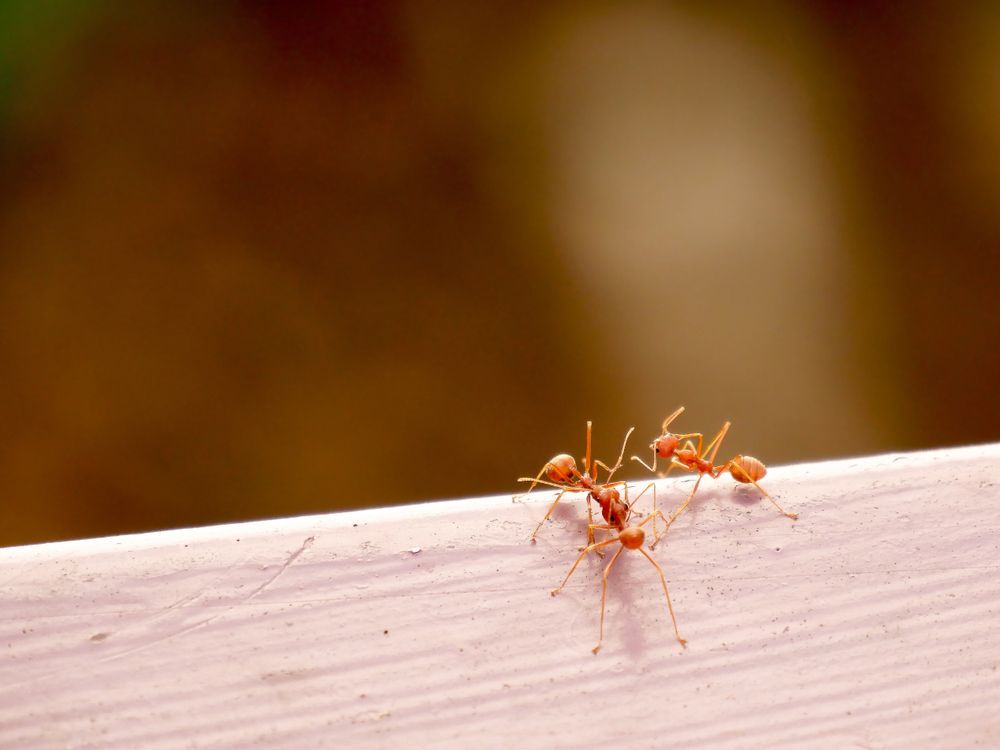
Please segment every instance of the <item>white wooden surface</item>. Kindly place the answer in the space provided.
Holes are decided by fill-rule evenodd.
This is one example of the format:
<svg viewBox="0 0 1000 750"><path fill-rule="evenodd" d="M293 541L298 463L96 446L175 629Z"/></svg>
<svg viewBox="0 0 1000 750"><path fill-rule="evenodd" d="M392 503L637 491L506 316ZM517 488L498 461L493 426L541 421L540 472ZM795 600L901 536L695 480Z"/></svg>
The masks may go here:
<svg viewBox="0 0 1000 750"><path fill-rule="evenodd" d="M605 650L594 656L602 562L593 558L558 599L548 595L569 568L582 535L583 502L567 502L534 546L525 543L550 494L522 505L497 497L0 550L0 748L433 747L685 747L952 748L1000 746L1000 555L1000 445L773 468L765 483L800 520L792 523L733 481L711 482L654 555L665 567L687 650L673 641L657 576L642 556L627 553L611 578ZM690 478L662 483L671 505L680 501Z"/></svg>

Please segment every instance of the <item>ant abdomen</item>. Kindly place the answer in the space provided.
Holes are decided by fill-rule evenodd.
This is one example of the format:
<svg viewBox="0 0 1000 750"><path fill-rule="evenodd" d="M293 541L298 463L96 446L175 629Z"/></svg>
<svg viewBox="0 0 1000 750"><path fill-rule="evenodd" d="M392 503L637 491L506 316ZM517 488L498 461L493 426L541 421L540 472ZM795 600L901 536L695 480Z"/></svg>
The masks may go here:
<svg viewBox="0 0 1000 750"><path fill-rule="evenodd" d="M630 549L636 549L642 546L645 536L644 530L638 526L629 526L621 531L619 535L619 540L624 547Z"/></svg>
<svg viewBox="0 0 1000 750"><path fill-rule="evenodd" d="M729 462L729 472L736 481L747 484L760 481L765 476L767 471L765 465L759 460L751 456L738 455Z"/></svg>

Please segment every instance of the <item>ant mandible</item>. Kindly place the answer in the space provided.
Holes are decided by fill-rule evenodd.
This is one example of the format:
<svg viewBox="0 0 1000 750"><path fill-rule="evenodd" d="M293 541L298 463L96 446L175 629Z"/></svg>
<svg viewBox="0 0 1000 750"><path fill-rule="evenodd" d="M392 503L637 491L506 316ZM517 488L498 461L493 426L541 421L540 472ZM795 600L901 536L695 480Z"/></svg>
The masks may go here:
<svg viewBox="0 0 1000 750"><path fill-rule="evenodd" d="M594 530L609 530L619 532L614 538L600 542L592 543L583 549L560 586L549 593L555 597L565 586L580 563L587 554L618 542L620 546L604 569L602 580L601 608L598 643L592 650L595 655L600 651L603 640L603 626L605 614L608 577L613 567L622 553L626 549L638 550L656 569L660 577L676 638L682 647L686 647L687 641L681 637L670 598L664 573L661 567L642 546L645 539L645 532L642 527L658 516L666 522L661 511L657 510L637 524L630 524L632 507L628 502L628 492L626 484L624 503L620 498L609 498L601 503L602 514L606 524L589 524L592 536Z"/></svg>
<svg viewBox="0 0 1000 750"><path fill-rule="evenodd" d="M671 460L664 477L675 467L698 473L698 479L684 503L675 510L667 521L663 534L657 534L654 526L655 537L651 547L652 549L674 521L693 499L702 479L706 474L716 478L728 471L734 480L746 484L752 484L784 515L793 520L798 519L798 514L785 511L770 494L758 483L766 474L766 467L760 460L750 456L739 454L721 465L714 465L714 460L731 424L728 420L708 445L703 448L703 435L699 433L673 434L669 430L669 425L685 410L682 406L665 419L661 429L662 434L650 445L653 452L653 463L651 467L635 455L631 458L656 473L656 463L658 458ZM639 497L652 487L656 508L656 487L651 483L640 493ZM691 439L697 437L697 447ZM677 448L683 439L684 447Z"/></svg>
<svg viewBox="0 0 1000 750"><path fill-rule="evenodd" d="M596 501L603 508L605 503L620 501L620 494L616 487L627 484L623 481L609 482L613 475L621 466L629 437L635 428L630 428L626 433L619 457L614 467L609 467L601 461L592 458L592 422L588 420L586 436L586 455L584 461L584 473L580 472L573 457L568 454L559 454L548 461L534 478L528 477L517 478L519 482L531 482L529 489L521 495L515 496L512 500L517 501L526 496L539 484L556 488L560 491L530 536L530 541L534 544L538 532L549 518L562 497L568 492L588 492L588 545L595 541L593 530L593 514L590 500ZM597 474L598 468L602 468L608 473L604 482L599 484ZM542 479L543 475L547 477L548 481Z"/></svg>

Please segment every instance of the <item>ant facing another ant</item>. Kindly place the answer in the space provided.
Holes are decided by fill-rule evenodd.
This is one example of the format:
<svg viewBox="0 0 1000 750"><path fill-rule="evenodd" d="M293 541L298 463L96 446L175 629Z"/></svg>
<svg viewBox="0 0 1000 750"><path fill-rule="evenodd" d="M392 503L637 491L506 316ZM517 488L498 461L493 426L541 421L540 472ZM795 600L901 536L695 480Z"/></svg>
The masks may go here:
<svg viewBox="0 0 1000 750"><path fill-rule="evenodd" d="M680 636L664 573L659 564L642 547L645 537L644 525L658 516L666 522L661 511L657 510L637 524L631 524L630 519L632 508L627 499L628 494L626 485L624 502L618 497L607 497L600 502L605 524L589 524L589 533L592 538L594 530L607 530L619 532L614 538L599 542L592 543L583 549L560 586L549 593L555 597L564 587L586 554L617 542L621 544L603 571L601 608L598 643L592 650L595 655L599 652L603 639L603 627L605 612L608 577L613 567L622 553L626 549L638 550L656 569L660 577L668 608L678 642L686 648L686 640Z"/></svg>
<svg viewBox="0 0 1000 750"><path fill-rule="evenodd" d="M746 484L752 484L784 515L793 520L798 518L798 514L786 512L768 492L757 482L766 475L766 467L760 460L750 456L739 454L719 466L714 465L714 460L731 424L728 420L708 445L703 448L703 433L674 434L669 431L669 426L684 410L683 405L665 419L661 428L661 434L650 446L653 452L652 467L636 455L631 458L656 474L656 459L669 459L670 464L662 476L666 476L675 467L698 473L698 478L688 497L671 515L662 534L657 533L654 525L654 540L650 547L654 548L659 539L665 534L675 519L683 512L693 499L704 476L709 475L715 478L728 471L734 480ZM652 487L654 498L654 510L656 506L656 488L651 482L639 496ZM690 438L697 438L697 445ZM686 442L679 449L682 440Z"/></svg>
<svg viewBox="0 0 1000 750"><path fill-rule="evenodd" d="M628 440L635 427L631 428L626 433L619 457L614 467L609 467L601 461L592 458L592 422L587 421L586 454L584 461L584 473L580 472L573 457L568 454L559 454L548 461L534 478L522 477L516 481L523 482L531 482L529 489L521 495L513 497L514 502L526 496L539 484L559 489L560 491L530 536L530 541L534 544L538 532L551 515L561 498L568 492L588 492L588 545L595 542L592 506L590 500L596 501L603 509L621 501L619 490L614 488L627 484L623 481L611 482L612 475L621 467ZM597 472L600 467L608 473L604 483L598 482ZM542 479L543 475L547 477L548 481Z"/></svg>
<svg viewBox="0 0 1000 750"><path fill-rule="evenodd" d="M560 490L529 539L534 543L538 533L564 495L569 492L587 492L588 540L560 586L550 592L553 597L561 592L583 559L592 551L604 558L603 548L618 543L619 547L603 570L601 608L598 643L592 650L596 655L602 647L608 580L609 574L624 550L638 550L655 567L660 578L677 641L687 646L679 632L663 569L643 547L646 537L645 526L652 521L653 539L648 546L652 550L694 498L703 478L707 475L717 478L727 471L737 482L754 485L783 515L795 520L798 514L786 512L758 482L767 474L766 466L758 459L740 453L719 466L713 463L732 423L727 421L706 447L702 433L675 434L669 431L670 424L684 411L683 405L664 420L660 434L650 446L653 452L652 466L637 456L631 457L655 474L658 459L669 461L668 468L659 476L666 476L675 467L697 473L698 477L686 499L668 518L658 509L655 483L650 482L636 498L635 502L652 487L653 493L653 512L638 523L631 522L633 503L628 502L629 488L626 481L610 481L621 467L628 440L634 428L627 430L617 462L612 468L592 457L592 422L587 422L586 451L582 473L571 454L559 454L547 461L535 477L521 477L517 481L532 483L526 492L513 498L515 502L526 496L540 484ZM591 500L599 505L605 523L594 523ZM612 538L597 542L595 536L597 529L615 533ZM603 482L599 481L598 472L601 468L608 473ZM661 534L657 529L657 518L666 524Z"/></svg>

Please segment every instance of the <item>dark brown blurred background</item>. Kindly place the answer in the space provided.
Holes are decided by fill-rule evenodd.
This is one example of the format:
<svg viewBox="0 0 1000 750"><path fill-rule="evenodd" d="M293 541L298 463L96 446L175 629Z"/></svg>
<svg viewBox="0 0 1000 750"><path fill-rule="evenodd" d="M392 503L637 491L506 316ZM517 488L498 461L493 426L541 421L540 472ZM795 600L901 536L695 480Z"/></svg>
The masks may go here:
<svg viewBox="0 0 1000 750"><path fill-rule="evenodd" d="M638 426L635 449L643 448L673 407L689 407L680 428L713 433L726 418L736 422L725 447L775 463L998 439L998 273L1000 241L1000 8L997 4L791 2L716 6L694 3L239 2L195 4L7 0L0 13L0 545L501 492L557 452L582 453L585 420L594 419L598 454L610 459L628 425Z"/></svg>

